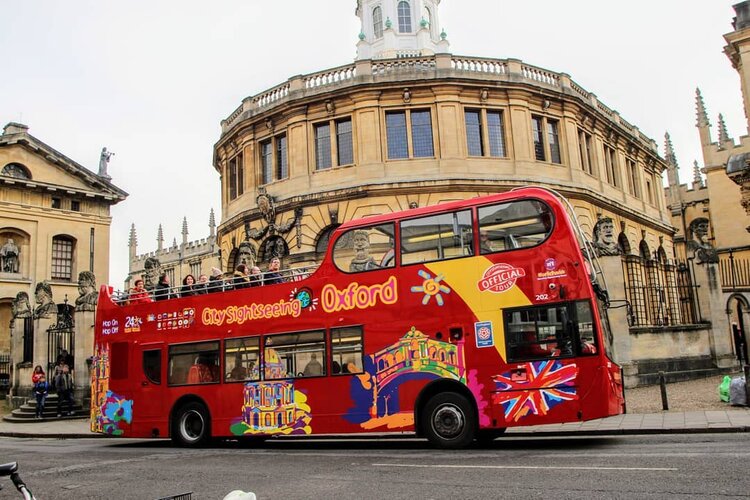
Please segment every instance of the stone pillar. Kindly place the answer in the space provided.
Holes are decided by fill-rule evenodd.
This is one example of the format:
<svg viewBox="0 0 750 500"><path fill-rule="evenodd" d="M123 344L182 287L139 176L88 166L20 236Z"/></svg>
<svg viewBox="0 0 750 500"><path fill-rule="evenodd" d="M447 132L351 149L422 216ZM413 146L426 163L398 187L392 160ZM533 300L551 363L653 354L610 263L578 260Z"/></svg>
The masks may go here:
<svg viewBox="0 0 750 500"><path fill-rule="evenodd" d="M703 263L694 266L698 300L700 308L701 320L710 323L709 342L711 355L717 368L726 368L736 365L736 359L733 354L731 327L727 314L719 278L719 269L716 263Z"/></svg>
<svg viewBox="0 0 750 500"><path fill-rule="evenodd" d="M90 365L89 361L94 352L94 337L95 311L76 311L74 315L75 319L75 328L74 332L75 344L74 360L75 366L75 392L74 396L76 401L84 401L90 397Z"/></svg>
<svg viewBox="0 0 750 500"><path fill-rule="evenodd" d="M632 359L632 345L626 307L608 308L609 325L612 332L612 351L610 355L614 361L622 367L626 386L631 387L637 384L637 366ZM601 266L610 300L620 306L626 298L625 283L623 269L622 256L600 256L598 260Z"/></svg>

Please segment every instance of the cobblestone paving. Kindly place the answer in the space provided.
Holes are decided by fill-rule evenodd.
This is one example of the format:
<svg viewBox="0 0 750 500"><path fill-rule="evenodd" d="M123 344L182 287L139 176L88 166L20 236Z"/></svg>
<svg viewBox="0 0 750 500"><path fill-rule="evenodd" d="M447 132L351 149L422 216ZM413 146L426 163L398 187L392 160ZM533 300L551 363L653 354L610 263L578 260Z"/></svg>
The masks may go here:
<svg viewBox="0 0 750 500"><path fill-rule="evenodd" d="M716 376L703 379L667 384L667 398L670 412L711 411L723 411L737 409L719 400L718 387L724 376ZM659 385L629 389L625 393L628 414L646 414L662 412L662 402ZM732 375L732 377L740 376L739 372Z"/></svg>

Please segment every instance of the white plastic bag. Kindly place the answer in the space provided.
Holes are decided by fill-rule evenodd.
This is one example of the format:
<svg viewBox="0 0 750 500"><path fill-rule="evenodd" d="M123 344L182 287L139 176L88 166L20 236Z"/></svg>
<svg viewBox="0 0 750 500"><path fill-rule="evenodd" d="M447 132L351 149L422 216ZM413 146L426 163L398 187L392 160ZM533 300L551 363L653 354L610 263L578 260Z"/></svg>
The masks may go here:
<svg viewBox="0 0 750 500"><path fill-rule="evenodd" d="M730 405L735 406L747 406L747 398L745 384L745 377L744 376L740 377L736 377L731 380L730 387Z"/></svg>

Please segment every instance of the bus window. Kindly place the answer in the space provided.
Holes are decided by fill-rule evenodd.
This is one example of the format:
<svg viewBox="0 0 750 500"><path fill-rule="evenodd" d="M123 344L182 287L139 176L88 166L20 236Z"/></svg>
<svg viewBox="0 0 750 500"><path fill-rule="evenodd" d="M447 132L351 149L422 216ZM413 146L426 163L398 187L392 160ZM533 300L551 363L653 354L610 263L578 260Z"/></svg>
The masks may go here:
<svg viewBox="0 0 750 500"><path fill-rule="evenodd" d="M143 368L144 374L149 381L155 384L161 384L161 349L157 350L143 351Z"/></svg>
<svg viewBox="0 0 750 500"><path fill-rule="evenodd" d="M362 357L363 353L362 326L331 329L332 356L331 369L333 375L352 373L363 373L363 367Z"/></svg>
<svg viewBox="0 0 750 500"><path fill-rule="evenodd" d="M174 345L169 346L169 360L168 385L219 383L219 341L214 341L197 343Z"/></svg>
<svg viewBox="0 0 750 500"><path fill-rule="evenodd" d="M265 337L264 368L264 379L269 380L287 378L299 378L325 375L325 367L322 362L325 358L325 331L320 331L282 334Z"/></svg>
<svg viewBox="0 0 750 500"><path fill-rule="evenodd" d="M254 381L260 379L259 366L259 337L252 338L226 339L224 347L224 355L225 381Z"/></svg>
<svg viewBox="0 0 750 500"><path fill-rule="evenodd" d="M598 347L593 326L593 318L590 304L586 302L531 307L504 311L508 361L517 362L538 359L597 354Z"/></svg>
<svg viewBox="0 0 750 500"><path fill-rule="evenodd" d="M401 223L400 227L401 241L401 264L408 264L437 261L473 255L472 245L473 239L471 214L470 209L458 212L447 213L408 220Z"/></svg>
<svg viewBox="0 0 750 500"><path fill-rule="evenodd" d="M376 226L352 229L343 234L338 238L334 247L333 258L335 264L342 272L354 273L393 267L395 266L394 239L394 224L390 223Z"/></svg>
<svg viewBox="0 0 750 500"><path fill-rule="evenodd" d="M531 247L537 245L547 238L553 227L551 210L546 204L537 200L522 200L481 207L478 208L480 239L480 253L485 254L521 248Z"/></svg>

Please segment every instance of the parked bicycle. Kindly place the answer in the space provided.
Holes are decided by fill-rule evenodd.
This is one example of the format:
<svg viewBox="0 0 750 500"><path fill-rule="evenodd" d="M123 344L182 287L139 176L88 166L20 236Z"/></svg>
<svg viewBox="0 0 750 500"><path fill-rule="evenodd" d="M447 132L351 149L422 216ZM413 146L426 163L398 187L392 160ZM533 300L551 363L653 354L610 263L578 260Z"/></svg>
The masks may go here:
<svg viewBox="0 0 750 500"><path fill-rule="evenodd" d="M1 465L0 466L0 477L10 476L10 478L16 488L22 495L25 500L36 500L32 493L20 477L18 473L18 466L17 462L13 462ZM2 489L2 484L0 484L0 489Z"/></svg>

